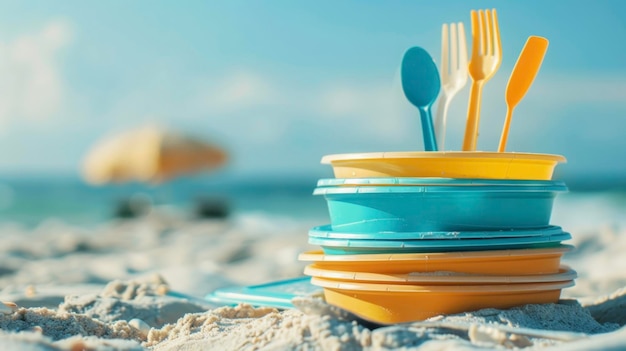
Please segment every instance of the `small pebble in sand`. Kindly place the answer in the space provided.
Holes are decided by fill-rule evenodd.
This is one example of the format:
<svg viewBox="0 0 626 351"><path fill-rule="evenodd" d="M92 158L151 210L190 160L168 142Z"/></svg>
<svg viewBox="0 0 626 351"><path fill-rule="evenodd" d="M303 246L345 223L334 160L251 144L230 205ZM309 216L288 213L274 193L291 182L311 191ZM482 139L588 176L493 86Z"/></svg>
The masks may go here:
<svg viewBox="0 0 626 351"><path fill-rule="evenodd" d="M31 298L36 296L37 294L36 288L32 285L30 285L26 287L25 292L25 296Z"/></svg>
<svg viewBox="0 0 626 351"><path fill-rule="evenodd" d="M144 321L140 319L136 318L135 319L131 319L128 323L130 326L140 331L143 336L147 336L150 331L151 327Z"/></svg>
<svg viewBox="0 0 626 351"><path fill-rule="evenodd" d="M82 351L89 350L83 341L75 341L70 347L70 351Z"/></svg>
<svg viewBox="0 0 626 351"><path fill-rule="evenodd" d="M5 306L10 308L14 311L18 309L19 307L16 303L12 302L3 302L3 303Z"/></svg>
<svg viewBox="0 0 626 351"><path fill-rule="evenodd" d="M508 333L486 325L480 325L472 324L468 331L468 336L471 342L480 345L487 345L491 347L498 345L504 346L507 348L520 348L532 346L533 344L528 338L522 335Z"/></svg>
<svg viewBox="0 0 626 351"><path fill-rule="evenodd" d="M156 289L156 293L159 295L163 296L167 294L168 293L170 289L168 285L166 284L159 284Z"/></svg>
<svg viewBox="0 0 626 351"><path fill-rule="evenodd" d="M0 313L5 314L11 314L15 311L14 310L3 303L1 304L0 305Z"/></svg>

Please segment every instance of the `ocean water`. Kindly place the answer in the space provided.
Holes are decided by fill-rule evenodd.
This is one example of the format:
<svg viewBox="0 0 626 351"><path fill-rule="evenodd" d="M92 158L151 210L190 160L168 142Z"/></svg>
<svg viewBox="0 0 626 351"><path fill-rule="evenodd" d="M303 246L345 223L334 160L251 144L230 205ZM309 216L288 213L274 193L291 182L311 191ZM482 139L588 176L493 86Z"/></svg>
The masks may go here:
<svg viewBox="0 0 626 351"><path fill-rule="evenodd" d="M77 178L67 177L16 177L12 178L0 178L0 222L13 222L28 226L35 226L45 220L57 219L70 224L85 226L97 225L113 218L121 203L130 199L148 200L152 207L159 207L193 219L196 210L201 202L217 203L225 206L230 214L249 213L253 212L264 215L289 217L297 219L315 219L323 222L329 220L324 199L312 194L316 183L315 179L260 180L195 178L177 180L156 186L136 183L92 186Z"/></svg>
<svg viewBox="0 0 626 351"><path fill-rule="evenodd" d="M318 179L305 179L299 178L277 179L213 178L209 177L183 178L157 186L136 183L99 186L91 186L74 177L0 177L0 223L12 222L27 226L35 226L46 220L56 219L72 225L88 226L97 225L112 219L121 203L131 198L147 199L154 207L160 207L192 219L200 201L224 204L231 215L254 213L263 216L286 217L298 220L312 220L323 225L329 221L325 200L321 197L311 195ZM626 191L596 189L592 191L570 186L570 192L558 195L554 205L552 223L565 227L588 228L609 225L624 225L626 221Z"/></svg>

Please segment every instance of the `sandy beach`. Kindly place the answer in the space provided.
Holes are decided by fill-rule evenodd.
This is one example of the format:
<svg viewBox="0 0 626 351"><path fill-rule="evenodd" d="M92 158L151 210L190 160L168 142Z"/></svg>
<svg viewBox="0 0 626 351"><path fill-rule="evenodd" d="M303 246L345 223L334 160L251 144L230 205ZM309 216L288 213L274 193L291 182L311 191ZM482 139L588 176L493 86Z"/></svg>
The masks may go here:
<svg viewBox="0 0 626 351"><path fill-rule="evenodd" d="M626 1L483 1L480 6L462 0L385 2L341 1L49 1L0 1L0 351L108 351L113 350L184 351L493 350L626 350L626 162L626 63L626 16Z"/></svg>
<svg viewBox="0 0 626 351"><path fill-rule="evenodd" d="M210 350L385 350L401 348L411 350L476 350L496 348L519 348L553 350L623 349L626 345L626 262L621 257L626 248L626 233L619 207L605 197L570 195L557 200L553 220L571 231L576 249L565 256L564 262L579 272L575 287L564 289L559 304L527 305L505 310L488 309L432 318L426 321L369 329L313 297L296 299L297 309L281 310L247 305L221 306L202 299L206 294L219 288L268 282L302 275L304 263L297 260L298 253L316 248L307 244L307 230L320 222L266 214L261 211L238 214L223 220L193 220L158 209L144 218L112 221L90 228L75 227L52 219L30 229L8 222L1 225L3 244L0 250L0 301L0 348L4 350ZM602 215L591 220L581 219L590 207Z"/></svg>

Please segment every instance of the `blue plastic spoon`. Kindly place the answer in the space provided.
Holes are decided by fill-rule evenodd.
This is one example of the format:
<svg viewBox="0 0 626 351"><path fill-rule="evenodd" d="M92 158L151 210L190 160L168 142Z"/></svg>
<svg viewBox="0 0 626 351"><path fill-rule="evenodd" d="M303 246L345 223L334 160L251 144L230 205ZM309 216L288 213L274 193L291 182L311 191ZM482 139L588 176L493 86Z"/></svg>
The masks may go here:
<svg viewBox="0 0 626 351"><path fill-rule="evenodd" d="M437 68L432 58L427 51L420 47L411 47L404 55L401 68L401 77L403 89L405 96L413 105L417 107L420 113L425 150L428 151L438 151L432 119L431 108L435 101L439 93L441 86L440 76Z"/></svg>

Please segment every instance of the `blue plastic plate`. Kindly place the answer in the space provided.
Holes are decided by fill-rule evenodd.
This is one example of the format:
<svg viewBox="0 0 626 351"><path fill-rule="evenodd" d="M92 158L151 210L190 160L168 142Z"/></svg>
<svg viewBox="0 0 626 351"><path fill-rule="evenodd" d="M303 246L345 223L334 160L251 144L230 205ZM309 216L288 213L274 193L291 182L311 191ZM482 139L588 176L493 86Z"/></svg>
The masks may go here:
<svg viewBox="0 0 626 351"><path fill-rule="evenodd" d="M358 254L381 253L413 253L436 252L467 251L532 248L557 246L560 242L571 239L571 234L562 231L561 234L554 234L543 236L524 237L481 239L436 240L374 240L340 239L323 238L309 237L309 243L315 245L320 245L326 254Z"/></svg>
<svg viewBox="0 0 626 351"><path fill-rule="evenodd" d="M255 306L272 307L282 309L288 309L294 307L291 302L293 298L313 295L322 293L323 289L310 283L310 277L305 276L291 279L276 281L258 285L239 287L233 287L218 289L211 293L205 296L206 300L213 303L227 305L236 305L240 303L246 303Z"/></svg>
<svg viewBox="0 0 626 351"><path fill-rule="evenodd" d="M550 226L542 228L523 230L505 230L483 231L466 231L444 232L377 232L373 233L345 232L337 232L333 231L331 225L326 225L313 228L309 232L309 237L318 238L341 239L378 240L442 240L447 239L451 240L468 239L482 239L548 236L564 233L560 226Z"/></svg>

